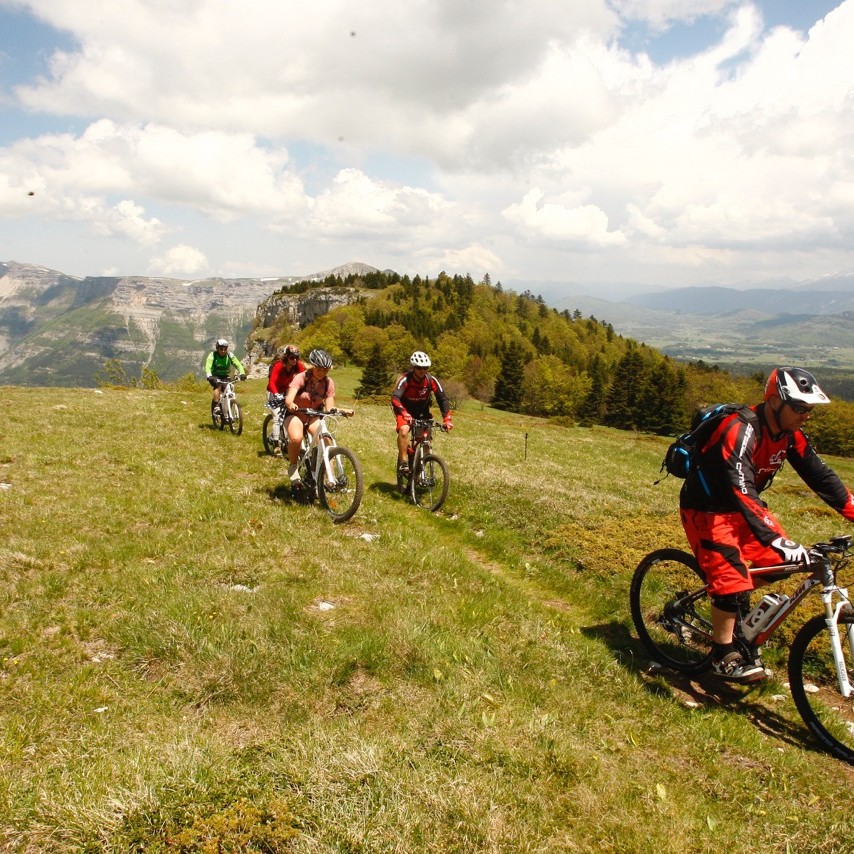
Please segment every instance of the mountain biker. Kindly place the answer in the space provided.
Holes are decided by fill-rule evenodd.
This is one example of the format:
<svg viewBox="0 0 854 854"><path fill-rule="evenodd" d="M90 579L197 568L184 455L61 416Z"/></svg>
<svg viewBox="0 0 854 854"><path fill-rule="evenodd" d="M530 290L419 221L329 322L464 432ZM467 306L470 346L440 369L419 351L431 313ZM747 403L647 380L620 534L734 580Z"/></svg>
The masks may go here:
<svg viewBox="0 0 854 854"><path fill-rule="evenodd" d="M277 357L271 365L267 385L267 405L273 408L274 395L286 395L290 383L297 374L305 371L306 367L300 359L299 349L294 344L289 344L277 350ZM275 449L274 453L278 453L279 431L279 417L273 417L271 425L271 439Z"/></svg>
<svg viewBox="0 0 854 854"><path fill-rule="evenodd" d="M810 373L797 367L780 367L772 370L765 385L764 402L750 408L756 413L758 430L736 412L724 419L701 449L700 466L685 479L680 495L680 517L691 548L705 577L711 604L713 638L712 669L715 674L730 681L753 682L766 676L761 662L746 662L732 644L739 602L744 604L754 586L747 567L771 566L783 563L809 563L808 549L790 539L760 496L788 458L794 470L814 493L849 521L854 521L854 495L816 453L802 429L815 407L831 403Z"/></svg>
<svg viewBox="0 0 854 854"><path fill-rule="evenodd" d="M329 411L335 409L335 382L328 376L333 364L331 356L324 349L313 349L310 353L308 359L310 366L307 370L296 375L289 385L285 400L285 405L290 413L287 417L285 423L289 441L288 447L289 467L288 472L292 487L297 488L301 485L301 479L297 469L300 450L305 428L313 435L319 427L318 418L296 410L308 408ZM352 414L352 410L341 410L340 412Z"/></svg>
<svg viewBox="0 0 854 854"><path fill-rule="evenodd" d="M242 381L246 381L246 373L244 367L234 354L229 351L229 342L223 338L218 338L211 353L207 357L205 364L206 378L213 388L213 401L215 409L219 406L221 394L221 386L219 380L227 380L231 375L232 367Z"/></svg>
<svg viewBox="0 0 854 854"><path fill-rule="evenodd" d="M410 358L411 369L400 377L392 394L391 403L396 421L398 456L398 472L406 477L410 475L407 452L412 419L428 419L432 417L430 411L431 395L434 395L443 417L443 426L447 431L453 428L449 399L438 379L426 371L432 365L429 356L422 351L414 351Z"/></svg>

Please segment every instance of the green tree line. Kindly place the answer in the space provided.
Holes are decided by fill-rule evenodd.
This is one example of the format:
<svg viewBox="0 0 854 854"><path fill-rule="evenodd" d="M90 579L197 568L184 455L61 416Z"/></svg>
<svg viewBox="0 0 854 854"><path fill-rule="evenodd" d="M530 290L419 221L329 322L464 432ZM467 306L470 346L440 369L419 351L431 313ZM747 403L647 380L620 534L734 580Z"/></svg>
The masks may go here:
<svg viewBox="0 0 854 854"><path fill-rule="evenodd" d="M377 272L365 276L329 277L322 282L300 282L284 290L300 294L314 287L356 287L365 293L356 303L333 310L294 335L300 346L326 348L338 363L353 363L366 369L358 393L364 397L386 394L416 348L429 352L435 374L440 377L454 400L472 398L501 409L537 416L562 418L570 422L669 435L685 430L698 406L725 401L756 402L762 398L764 375L740 377L701 362L678 363L651 347L617 334L610 323L573 312L548 307L542 297L528 291L519 294L492 283L488 274L478 283L468 275L411 276ZM810 421L810 434L824 453L854 455L854 431L849 404L839 402ZM276 326L254 329L251 337L277 347L294 337L293 331Z"/></svg>

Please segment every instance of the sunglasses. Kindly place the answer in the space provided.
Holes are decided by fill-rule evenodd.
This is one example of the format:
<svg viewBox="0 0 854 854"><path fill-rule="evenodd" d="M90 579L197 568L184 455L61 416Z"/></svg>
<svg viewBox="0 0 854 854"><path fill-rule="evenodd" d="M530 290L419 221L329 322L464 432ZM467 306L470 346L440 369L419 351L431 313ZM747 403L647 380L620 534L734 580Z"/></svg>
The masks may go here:
<svg viewBox="0 0 854 854"><path fill-rule="evenodd" d="M787 401L787 405L798 415L804 415L812 412L814 407L791 403Z"/></svg>
<svg viewBox="0 0 854 854"><path fill-rule="evenodd" d="M287 355L287 359L292 360L297 360L299 357L299 355L297 354Z"/></svg>

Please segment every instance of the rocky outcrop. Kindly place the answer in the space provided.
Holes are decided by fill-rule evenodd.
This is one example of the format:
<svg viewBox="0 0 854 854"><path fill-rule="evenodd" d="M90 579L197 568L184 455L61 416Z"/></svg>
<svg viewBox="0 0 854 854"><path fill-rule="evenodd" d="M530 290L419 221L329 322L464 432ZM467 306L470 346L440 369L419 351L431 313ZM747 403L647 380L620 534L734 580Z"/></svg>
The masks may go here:
<svg viewBox="0 0 854 854"><path fill-rule="evenodd" d="M296 328L303 328L336 307L347 305L357 301L360 297L359 289L341 287L337 288L318 288L299 294L276 293L269 297L258 305L256 312L257 326L266 327L281 324L283 319Z"/></svg>

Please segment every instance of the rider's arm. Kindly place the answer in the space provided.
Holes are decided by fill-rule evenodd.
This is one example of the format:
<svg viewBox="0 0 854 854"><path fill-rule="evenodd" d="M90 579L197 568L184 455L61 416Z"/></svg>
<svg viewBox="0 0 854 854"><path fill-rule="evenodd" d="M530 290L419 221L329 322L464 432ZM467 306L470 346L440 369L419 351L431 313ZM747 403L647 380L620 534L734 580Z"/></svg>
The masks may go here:
<svg viewBox="0 0 854 854"><path fill-rule="evenodd" d="M407 411L403 401L403 393L406 387L408 378L408 374L404 374L399 380L392 394L391 401L392 408L395 413L399 415L404 415Z"/></svg>
<svg viewBox="0 0 854 854"><path fill-rule="evenodd" d="M214 353L212 350L208 355L204 366L207 379L212 376Z"/></svg>
<svg viewBox="0 0 854 854"><path fill-rule="evenodd" d="M301 373L294 376L289 385L285 399L285 406L289 411L293 411L298 408L295 402L297 396L304 386L306 373Z"/></svg>
<svg viewBox="0 0 854 854"><path fill-rule="evenodd" d="M793 436L788 458L793 468L814 493L849 521L854 521L854 496L841 479L817 454L805 434L798 429Z"/></svg>
<svg viewBox="0 0 854 854"><path fill-rule="evenodd" d="M431 389L435 397L443 417L446 421L450 414L451 409L449 400L440 382L435 377L431 375Z"/></svg>
<svg viewBox="0 0 854 854"><path fill-rule="evenodd" d="M230 359L231 363L235 368L238 374L245 376L246 372L242 364L238 358L232 353L230 353Z"/></svg>

